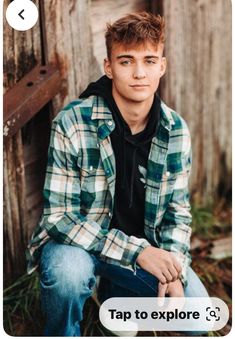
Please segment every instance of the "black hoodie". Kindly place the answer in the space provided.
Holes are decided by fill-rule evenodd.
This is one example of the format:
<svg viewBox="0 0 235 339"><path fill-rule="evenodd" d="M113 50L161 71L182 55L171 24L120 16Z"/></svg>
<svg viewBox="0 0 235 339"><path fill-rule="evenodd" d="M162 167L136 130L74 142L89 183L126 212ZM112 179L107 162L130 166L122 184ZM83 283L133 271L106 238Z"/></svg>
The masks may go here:
<svg viewBox="0 0 235 339"><path fill-rule="evenodd" d="M113 214L110 224L110 228L116 228L122 230L125 234L140 237L144 237L145 188L145 184L147 169L147 163L152 139L155 135L159 119L160 105L160 98L155 94L153 103L149 113L149 118L146 126L144 130L138 133L133 135L128 125L122 116L116 104L112 95L112 80L103 75L97 82L90 83L86 90L79 97L84 98L94 95L103 97L111 112L115 123L115 128L110 136L116 162L116 177L115 194Z"/></svg>

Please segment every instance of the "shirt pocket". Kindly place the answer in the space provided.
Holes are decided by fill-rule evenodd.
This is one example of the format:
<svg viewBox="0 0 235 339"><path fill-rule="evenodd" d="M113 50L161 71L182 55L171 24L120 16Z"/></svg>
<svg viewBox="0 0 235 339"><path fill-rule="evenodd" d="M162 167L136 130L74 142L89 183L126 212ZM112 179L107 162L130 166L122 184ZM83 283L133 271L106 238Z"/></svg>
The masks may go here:
<svg viewBox="0 0 235 339"><path fill-rule="evenodd" d="M169 171L165 171L167 172L164 172L160 182L160 188L159 193L160 191L159 202L159 216L164 214L168 206L170 200L173 193L176 180L176 174Z"/></svg>
<svg viewBox="0 0 235 339"><path fill-rule="evenodd" d="M86 192L95 193L103 191L107 189L107 182L103 168L94 168L90 165L89 167L81 169L81 189Z"/></svg>
<svg viewBox="0 0 235 339"><path fill-rule="evenodd" d="M102 209L103 212L105 206L107 195L108 185L103 168L97 167L99 168L94 168L92 166L84 167L80 170L81 189L81 200L80 202L81 206L81 210L87 215L91 209L98 215Z"/></svg>

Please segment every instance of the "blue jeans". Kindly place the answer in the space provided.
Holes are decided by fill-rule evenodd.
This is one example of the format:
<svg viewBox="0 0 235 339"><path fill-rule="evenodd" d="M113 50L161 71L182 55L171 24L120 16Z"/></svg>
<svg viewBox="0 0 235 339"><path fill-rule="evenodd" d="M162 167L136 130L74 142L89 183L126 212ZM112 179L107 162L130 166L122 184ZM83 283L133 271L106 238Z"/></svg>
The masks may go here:
<svg viewBox="0 0 235 339"><path fill-rule="evenodd" d="M130 270L122 268L118 266L105 263L97 257L78 247L59 244L52 240L45 244L42 251L40 269L40 278L42 309L46 318L46 323L45 336L81 336L79 322L83 319L83 306L88 297L92 295L95 284L97 275L101 276L103 280L101 283L102 287L98 296L101 302L111 297L156 297L158 283L157 278L152 275L141 268L137 268L136 275ZM204 286L194 271L190 267L188 270L188 285L184 291L186 297L208 297L208 294Z"/></svg>

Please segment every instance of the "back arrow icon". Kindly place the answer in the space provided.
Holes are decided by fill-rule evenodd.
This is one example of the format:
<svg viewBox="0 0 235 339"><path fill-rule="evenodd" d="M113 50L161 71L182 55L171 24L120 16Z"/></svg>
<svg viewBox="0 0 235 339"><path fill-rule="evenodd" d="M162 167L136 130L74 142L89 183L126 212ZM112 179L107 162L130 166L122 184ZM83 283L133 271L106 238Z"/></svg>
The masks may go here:
<svg viewBox="0 0 235 339"><path fill-rule="evenodd" d="M23 18L22 13L24 12L24 8L22 11L17 14L24 20L24 16Z"/></svg>

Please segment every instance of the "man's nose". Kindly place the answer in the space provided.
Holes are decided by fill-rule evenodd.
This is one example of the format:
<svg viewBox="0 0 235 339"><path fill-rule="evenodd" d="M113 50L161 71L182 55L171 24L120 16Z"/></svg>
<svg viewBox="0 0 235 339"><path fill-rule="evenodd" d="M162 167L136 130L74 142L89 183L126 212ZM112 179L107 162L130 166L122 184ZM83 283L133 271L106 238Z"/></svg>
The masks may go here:
<svg viewBox="0 0 235 339"><path fill-rule="evenodd" d="M134 70L133 77L136 79L141 79L146 77L146 74L144 68L139 65L137 66L136 66Z"/></svg>

